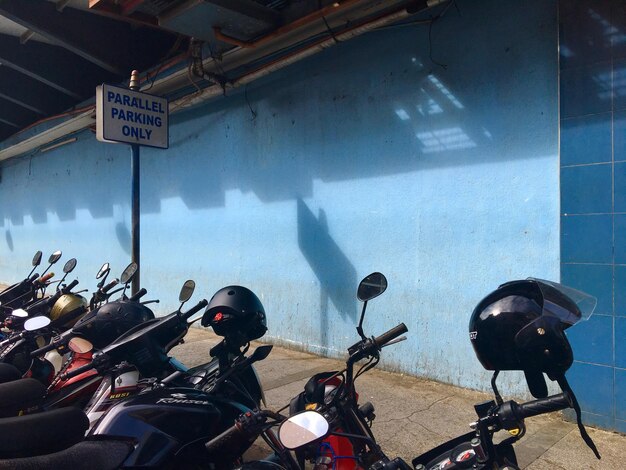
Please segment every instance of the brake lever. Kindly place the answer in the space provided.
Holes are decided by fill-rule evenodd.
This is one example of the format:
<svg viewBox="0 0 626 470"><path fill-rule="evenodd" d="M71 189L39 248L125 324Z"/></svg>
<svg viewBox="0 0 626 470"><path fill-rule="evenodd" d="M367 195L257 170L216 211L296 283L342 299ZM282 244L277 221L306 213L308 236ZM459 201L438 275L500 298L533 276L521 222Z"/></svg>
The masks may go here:
<svg viewBox="0 0 626 470"><path fill-rule="evenodd" d="M388 346L401 342L406 340L408 338L405 336L401 336L383 345L381 349Z"/></svg>

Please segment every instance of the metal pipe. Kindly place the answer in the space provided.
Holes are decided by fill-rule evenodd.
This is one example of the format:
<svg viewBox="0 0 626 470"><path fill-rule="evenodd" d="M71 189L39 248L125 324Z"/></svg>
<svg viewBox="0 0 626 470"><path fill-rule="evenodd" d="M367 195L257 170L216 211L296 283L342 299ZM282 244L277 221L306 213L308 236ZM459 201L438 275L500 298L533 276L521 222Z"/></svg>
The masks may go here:
<svg viewBox="0 0 626 470"><path fill-rule="evenodd" d="M140 258L140 146L137 144L131 144L131 198L132 202L131 219L131 242L132 246L131 255L131 261L137 264L137 270L132 280L131 292L134 296L140 289L140 273L141 269ZM129 88L134 91L139 91L139 79L137 70L131 71L131 78Z"/></svg>

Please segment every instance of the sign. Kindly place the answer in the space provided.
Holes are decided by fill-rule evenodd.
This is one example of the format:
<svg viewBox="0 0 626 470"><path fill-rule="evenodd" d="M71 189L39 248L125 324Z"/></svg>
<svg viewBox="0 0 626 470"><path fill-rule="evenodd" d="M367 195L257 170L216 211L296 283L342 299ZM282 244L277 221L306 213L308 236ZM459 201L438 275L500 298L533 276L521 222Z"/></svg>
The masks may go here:
<svg viewBox="0 0 626 470"><path fill-rule="evenodd" d="M168 99L111 85L104 84L96 88L96 136L99 141L108 142L119 142L142 145L166 149L169 145L168 118Z"/></svg>

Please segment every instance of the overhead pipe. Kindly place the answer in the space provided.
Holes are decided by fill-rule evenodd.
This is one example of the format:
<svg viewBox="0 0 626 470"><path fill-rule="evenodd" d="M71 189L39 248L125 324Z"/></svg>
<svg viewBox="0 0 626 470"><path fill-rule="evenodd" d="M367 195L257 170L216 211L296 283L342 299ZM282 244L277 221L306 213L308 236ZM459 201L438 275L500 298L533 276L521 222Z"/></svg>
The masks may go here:
<svg viewBox="0 0 626 470"><path fill-rule="evenodd" d="M343 10L347 7L353 4L359 3L362 0L346 0L335 2L300 18L271 32L255 41L243 41L227 35L223 33L221 27L213 27L214 34L217 39L223 42L238 46L244 48L254 48L303 26L305 26L319 19L339 12Z"/></svg>
<svg viewBox="0 0 626 470"><path fill-rule="evenodd" d="M298 61L334 46L338 42L335 40L344 41L359 36L367 32L400 20L405 19L417 11L408 12L406 7L392 13L383 15L375 19L335 34L334 38L323 39L305 49L291 54L268 64L239 78L230 84L230 88L237 88L290 65ZM93 109L26 140L0 151L0 161L28 152L62 137L92 126L95 120L95 113ZM224 91L221 86L215 85L170 102L169 109L172 114L207 101L215 97L223 95ZM434 6L450 0L427 0L427 6Z"/></svg>
<svg viewBox="0 0 626 470"><path fill-rule="evenodd" d="M394 12L380 17L336 34L330 38L321 40L303 50L279 59L241 77L230 84L231 89L240 87L290 65L334 46L339 42L351 39L378 28L406 18L412 15L405 7ZM176 112L197 105L212 98L222 95L224 91L221 86L215 85L206 88L199 92L179 99L170 103L170 112ZM432 3L438 4L450 0L431 0Z"/></svg>

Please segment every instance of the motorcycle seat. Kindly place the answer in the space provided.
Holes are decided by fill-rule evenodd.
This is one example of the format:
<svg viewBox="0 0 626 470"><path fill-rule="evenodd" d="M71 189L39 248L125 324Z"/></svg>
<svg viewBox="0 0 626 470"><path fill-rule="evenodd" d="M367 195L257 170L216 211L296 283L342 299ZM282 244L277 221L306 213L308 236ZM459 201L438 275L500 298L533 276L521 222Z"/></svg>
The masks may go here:
<svg viewBox="0 0 626 470"><path fill-rule="evenodd" d="M0 442L0 458L11 458L35 456L55 452L69 447L83 440L89 424L86 414L78 408L68 407L34 414L0 419L0 434L3 438ZM5 465L0 465L3 469Z"/></svg>
<svg viewBox="0 0 626 470"><path fill-rule="evenodd" d="M12 416L16 416L18 412L38 405L43 402L46 391L46 387L40 382L31 378L27 378L4 383L0 383L0 418Z"/></svg>
<svg viewBox="0 0 626 470"><path fill-rule="evenodd" d="M22 375L18 369L14 366L10 364L6 363L0 363L0 383L4 383L19 379Z"/></svg>

